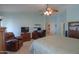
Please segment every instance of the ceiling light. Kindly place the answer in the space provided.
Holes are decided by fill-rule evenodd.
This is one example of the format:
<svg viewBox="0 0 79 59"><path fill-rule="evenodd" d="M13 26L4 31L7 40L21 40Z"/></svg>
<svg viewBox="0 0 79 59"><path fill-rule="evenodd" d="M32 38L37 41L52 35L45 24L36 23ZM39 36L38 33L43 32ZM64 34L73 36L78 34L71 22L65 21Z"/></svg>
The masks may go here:
<svg viewBox="0 0 79 59"><path fill-rule="evenodd" d="M50 8L47 3L45 11L44 10L43 14L49 16L56 12L58 12L58 10Z"/></svg>

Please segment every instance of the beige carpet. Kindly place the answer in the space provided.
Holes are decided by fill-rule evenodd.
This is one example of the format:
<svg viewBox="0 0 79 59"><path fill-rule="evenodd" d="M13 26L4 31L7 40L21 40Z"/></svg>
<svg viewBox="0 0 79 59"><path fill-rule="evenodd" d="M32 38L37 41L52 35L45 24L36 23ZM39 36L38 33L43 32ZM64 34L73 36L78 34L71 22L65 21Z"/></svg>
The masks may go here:
<svg viewBox="0 0 79 59"><path fill-rule="evenodd" d="M22 47L16 52L9 52L9 54L30 54L31 46L31 45L33 41L33 40L25 42L24 42Z"/></svg>

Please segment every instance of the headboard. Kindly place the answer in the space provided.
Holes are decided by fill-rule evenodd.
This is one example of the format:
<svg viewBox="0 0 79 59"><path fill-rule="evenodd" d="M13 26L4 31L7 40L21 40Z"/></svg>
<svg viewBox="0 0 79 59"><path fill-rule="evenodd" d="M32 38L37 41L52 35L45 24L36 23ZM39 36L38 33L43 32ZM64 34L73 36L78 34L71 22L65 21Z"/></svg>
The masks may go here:
<svg viewBox="0 0 79 59"><path fill-rule="evenodd" d="M79 40L79 21L75 21L77 22L69 22L68 25L68 36L74 38L78 38Z"/></svg>

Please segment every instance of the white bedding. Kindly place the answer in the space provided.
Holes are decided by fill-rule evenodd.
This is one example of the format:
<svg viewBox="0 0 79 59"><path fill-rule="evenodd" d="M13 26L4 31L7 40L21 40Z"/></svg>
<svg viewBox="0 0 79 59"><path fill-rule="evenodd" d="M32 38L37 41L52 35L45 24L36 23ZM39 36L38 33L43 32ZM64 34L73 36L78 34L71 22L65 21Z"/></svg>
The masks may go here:
<svg viewBox="0 0 79 59"><path fill-rule="evenodd" d="M32 53L39 54L73 54L71 53L78 54L79 52L79 40L77 39L70 38L57 36L46 36L48 37L41 38L33 41L32 46L32 51L31 49Z"/></svg>

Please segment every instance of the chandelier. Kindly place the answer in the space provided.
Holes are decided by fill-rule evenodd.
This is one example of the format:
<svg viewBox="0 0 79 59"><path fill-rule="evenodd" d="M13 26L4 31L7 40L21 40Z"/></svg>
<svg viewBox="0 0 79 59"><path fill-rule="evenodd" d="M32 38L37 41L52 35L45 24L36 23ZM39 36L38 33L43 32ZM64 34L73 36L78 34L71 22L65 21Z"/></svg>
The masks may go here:
<svg viewBox="0 0 79 59"><path fill-rule="evenodd" d="M50 16L54 13L59 11L55 9L52 9L50 6L49 8L47 3L45 11L42 13L45 15Z"/></svg>

